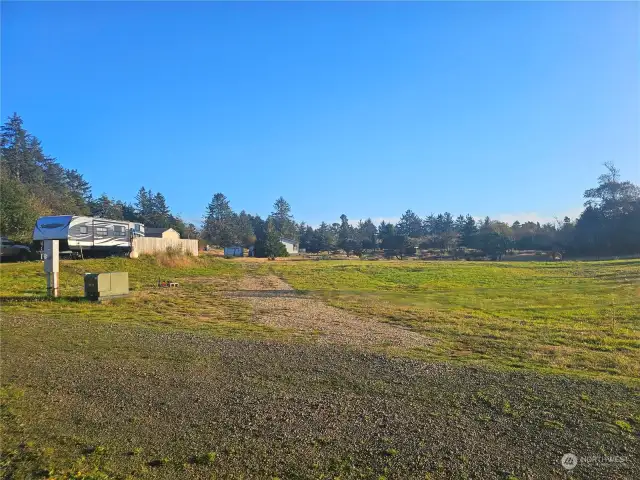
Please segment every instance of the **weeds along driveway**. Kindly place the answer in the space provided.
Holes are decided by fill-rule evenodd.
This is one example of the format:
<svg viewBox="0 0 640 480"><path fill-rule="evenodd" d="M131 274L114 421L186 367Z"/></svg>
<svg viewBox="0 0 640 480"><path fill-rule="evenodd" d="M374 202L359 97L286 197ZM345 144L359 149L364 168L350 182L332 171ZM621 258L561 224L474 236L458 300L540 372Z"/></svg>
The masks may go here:
<svg viewBox="0 0 640 480"><path fill-rule="evenodd" d="M266 275L262 276L246 276L241 279L237 290L226 295L231 298L243 299L253 307L253 320L263 325L284 329L302 338L311 338L320 342L365 347L416 348L429 346L432 342L425 336L407 329L370 318L362 318L335 307L330 306L317 299L297 294L292 287L275 275Z"/></svg>
<svg viewBox="0 0 640 480"><path fill-rule="evenodd" d="M567 451L579 456L618 455L624 462L580 465L573 471L573 478L639 478L638 439L632 428L637 428L637 390L628 386L530 373L511 373L386 357L343 346L216 338L204 333L65 319L10 317L2 321L3 463L5 478L29 478L29 473L49 468L61 475L67 469L96 469L115 478L218 478L386 478L390 479L437 478L568 478L559 461Z"/></svg>

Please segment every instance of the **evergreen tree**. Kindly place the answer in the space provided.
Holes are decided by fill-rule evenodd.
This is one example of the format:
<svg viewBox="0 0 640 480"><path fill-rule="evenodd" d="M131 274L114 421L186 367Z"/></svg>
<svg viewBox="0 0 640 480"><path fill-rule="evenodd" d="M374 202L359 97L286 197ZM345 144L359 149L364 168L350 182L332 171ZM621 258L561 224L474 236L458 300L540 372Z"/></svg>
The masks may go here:
<svg viewBox="0 0 640 480"><path fill-rule="evenodd" d="M402 216L395 228L398 235L404 235L413 238L417 238L421 237L424 233L423 227L423 223L419 216L415 214L412 210L407 210Z"/></svg>
<svg viewBox="0 0 640 480"><path fill-rule="evenodd" d="M78 212L88 213L88 206L92 199L91 188L89 184L77 170L65 170L66 183L70 192L71 197L76 206Z"/></svg>
<svg viewBox="0 0 640 480"><path fill-rule="evenodd" d="M347 216L343 213L340 218L341 222L338 228L337 235L338 243L338 247L344 250L349 255L351 251L355 250L356 243L353 237L354 233L353 229L349 223Z"/></svg>
<svg viewBox="0 0 640 480"><path fill-rule="evenodd" d="M330 226L326 223L322 222L318 229L314 231L309 243L309 251L314 253L326 251L331 251L335 249L337 241L336 237Z"/></svg>
<svg viewBox="0 0 640 480"><path fill-rule="evenodd" d="M464 218L464 223L459 231L460 235L460 243L461 245L472 249L474 245L473 241L474 237L477 232L477 227L475 219L471 215L467 214Z"/></svg>
<svg viewBox="0 0 640 480"><path fill-rule="evenodd" d="M141 187L138 192L136 196L135 207L135 213L142 223L146 225L151 221L153 208L152 205L152 192L145 189L145 187Z"/></svg>
<svg viewBox="0 0 640 480"><path fill-rule="evenodd" d="M168 228L173 226L171 220L171 215L165 199L164 195L159 192L150 198L150 204L151 210L149 222L149 226L160 228Z"/></svg>
<svg viewBox="0 0 640 480"><path fill-rule="evenodd" d="M387 256L395 256L399 259L403 259L404 257L411 248L411 243L406 235L392 235L384 238L382 242L382 248L384 249ZM415 251L415 247L413 250Z"/></svg>
<svg viewBox="0 0 640 480"><path fill-rule="evenodd" d="M298 230L299 248L302 249L309 250L311 241L313 234L313 228L306 224L303 220L298 226Z"/></svg>
<svg viewBox="0 0 640 480"><path fill-rule="evenodd" d="M30 193L27 187L11 176L3 173L0 168L0 234L21 242L30 242L32 238L34 226L42 211L38 206L36 200Z"/></svg>
<svg viewBox="0 0 640 480"><path fill-rule="evenodd" d="M23 127L23 121L15 112L1 128L0 140L0 144L2 151L2 160L5 167L9 174L14 177L23 184L29 184L40 183L42 179L42 170L39 170L36 158L44 158L41 149L39 141L31 136L27 132Z"/></svg>
<svg viewBox="0 0 640 480"><path fill-rule="evenodd" d="M503 255L514 246L511 228L505 223L497 221L492 221L487 217L475 235L474 242L475 247L481 250L486 254L490 256L495 260L501 260Z"/></svg>
<svg viewBox="0 0 640 480"><path fill-rule="evenodd" d="M288 202L281 196L275 201L273 206L274 210L271 215L274 225L275 230L280 234L282 238L287 238L297 240L297 229L291 213L291 208Z"/></svg>
<svg viewBox="0 0 640 480"><path fill-rule="evenodd" d="M248 215L243 209L239 215L235 218L236 226L235 225L237 237L239 238L239 243L246 248L251 246L255 244L256 240L256 236L253 229L250 215Z"/></svg>
<svg viewBox="0 0 640 480"><path fill-rule="evenodd" d="M256 241L264 240L266 233L266 222L258 215L253 216L249 214L249 218L255 237L256 235Z"/></svg>
<svg viewBox="0 0 640 480"><path fill-rule="evenodd" d="M396 235L395 229L395 226L391 223L387 223L383 220L380 224L378 228L378 235L380 239L381 243L385 238Z"/></svg>
<svg viewBox="0 0 640 480"><path fill-rule="evenodd" d="M255 252L257 257L265 257L273 260L277 257L284 257L289 256L285 246L280 239L280 235L276 229L274 220L271 219L267 221L266 228L265 237L257 241L255 245Z"/></svg>
<svg viewBox="0 0 640 480"><path fill-rule="evenodd" d="M102 218L117 220L123 220L124 218L122 204L115 201L116 200L110 199L104 192L100 197L92 201L90 205L90 212L92 216Z"/></svg>
<svg viewBox="0 0 640 480"><path fill-rule="evenodd" d="M376 248L376 240L377 228L369 217L363 222L360 220L356 229L357 233L357 237L361 244L361 248L367 250Z"/></svg>
<svg viewBox="0 0 640 480"><path fill-rule="evenodd" d="M437 233L436 230L436 217L432 214L431 214L425 218L423 222L423 232L427 235L434 235Z"/></svg>
<svg viewBox="0 0 640 480"><path fill-rule="evenodd" d="M234 224L234 214L225 195L221 193L216 193L208 206L203 228L203 237L215 245L224 246L236 245L239 241Z"/></svg>
<svg viewBox="0 0 640 480"><path fill-rule="evenodd" d="M0 139L0 158L1 174L8 180L3 184L8 205L5 209L7 217L3 227L7 232L24 237L25 233L33 230L34 223L30 220L33 216L73 214L84 214L88 212L87 200L90 196L90 190L88 185L77 172L66 170L52 158L45 155L39 140L24 129L22 119L14 113L1 128ZM23 203L10 203L19 198L24 198ZM19 212L22 204L25 212Z"/></svg>
<svg viewBox="0 0 640 480"><path fill-rule="evenodd" d="M185 226L183 234L183 238L190 239L197 239L199 236L199 232L196 226L192 223L187 223Z"/></svg>
<svg viewBox="0 0 640 480"><path fill-rule="evenodd" d="M129 203L125 203L120 201L115 202L122 212L123 219L132 222L143 223L142 218L138 214L136 207L135 207Z"/></svg>

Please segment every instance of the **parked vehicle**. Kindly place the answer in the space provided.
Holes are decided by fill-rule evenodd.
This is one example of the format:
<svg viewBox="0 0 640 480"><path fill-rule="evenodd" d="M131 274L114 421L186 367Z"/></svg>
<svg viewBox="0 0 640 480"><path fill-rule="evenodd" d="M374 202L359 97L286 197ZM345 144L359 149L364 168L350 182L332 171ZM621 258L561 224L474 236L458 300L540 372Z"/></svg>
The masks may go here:
<svg viewBox="0 0 640 480"><path fill-rule="evenodd" d="M130 222L122 220L113 220L94 217L63 215L65 216L48 216L42 217L37 220L33 235L34 241L53 240L60 240L60 254L70 254L74 256L100 256L124 254L131 252L132 241L135 237L144 236L144 225L140 223Z"/></svg>
<svg viewBox="0 0 640 480"><path fill-rule="evenodd" d="M3 259L27 260L31 258L31 250L28 246L20 244L10 240L6 237L0 237L0 257Z"/></svg>

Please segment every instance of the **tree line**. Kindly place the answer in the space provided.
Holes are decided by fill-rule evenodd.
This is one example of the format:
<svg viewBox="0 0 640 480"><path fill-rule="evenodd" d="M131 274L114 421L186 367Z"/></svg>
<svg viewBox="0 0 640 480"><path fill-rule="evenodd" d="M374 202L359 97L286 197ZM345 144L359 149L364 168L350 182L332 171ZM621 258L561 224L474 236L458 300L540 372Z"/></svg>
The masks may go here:
<svg viewBox="0 0 640 480"><path fill-rule="evenodd" d="M149 227L170 227L180 232L181 236L193 238L197 237L197 228L192 224L185 223L179 216L172 214L162 193L140 188L133 204L110 198L104 193L97 197L93 197L91 186L78 171L66 169L54 158L44 153L41 142L24 128L22 119L15 113L2 125L0 135L0 231L2 235L26 242L31 241L33 229L37 218L48 215L85 215L143 223Z"/></svg>
<svg viewBox="0 0 640 480"><path fill-rule="evenodd" d="M396 224L383 221L376 226L371 219L361 220L354 225L344 213L339 222L331 223L322 222L316 229L302 222L297 223L291 214L291 206L281 197L275 201L273 212L265 220L242 211L238 214L234 213L227 198L221 193L216 193L208 207L202 232L202 237L216 245L240 245L247 246L264 241L269 227L281 236L297 241L300 247L311 253L341 250L349 254L380 248L400 258L415 253L417 249L454 253L473 250L479 255L486 255L498 259L511 250L532 250L549 252L560 255L586 255L591 256L633 254L640 254L640 188L629 181L622 181L618 170L612 163L605 163L606 172L598 178L598 186L584 191L585 209L577 219L565 218L544 224L528 221L523 223L516 221L510 225L487 217L479 221L469 214L454 216L448 212L421 217L411 210L407 210Z"/></svg>
<svg viewBox="0 0 640 480"><path fill-rule="evenodd" d="M104 194L93 198L90 186L78 171L63 168L57 161L44 153L39 140L24 129L22 119L14 113L1 128L0 191L0 233L18 240L30 241L35 220L42 215L67 214L86 215L140 222L149 227L173 227L185 238L198 238L217 246L241 245L247 247L255 245L257 254L263 256L281 256L286 254L280 238L291 239L309 252L344 251L349 255L380 248L390 255L401 257L415 253L416 249L453 253L463 251L499 258L510 250L538 250L563 254L596 256L634 254L640 253L640 188L631 182L622 180L618 169L612 163L605 163L605 172L598 178L597 186L584 191L584 210L577 219L565 218L552 223L516 222L509 224L486 217L480 221L469 215L453 215L447 212L422 217L408 209L397 223L382 222L377 225L369 218L352 224L344 213L337 222L323 222L316 228L294 219L290 204L282 197L276 199L272 211L265 219L245 211L235 212L224 193L216 193L207 207L200 230L171 213L163 194L141 186L133 204L113 199Z"/></svg>

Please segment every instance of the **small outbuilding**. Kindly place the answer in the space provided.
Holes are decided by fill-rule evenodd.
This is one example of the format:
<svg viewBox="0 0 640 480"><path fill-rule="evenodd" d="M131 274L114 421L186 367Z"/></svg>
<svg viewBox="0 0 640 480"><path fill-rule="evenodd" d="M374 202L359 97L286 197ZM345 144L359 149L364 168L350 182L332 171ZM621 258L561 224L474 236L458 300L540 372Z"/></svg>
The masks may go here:
<svg viewBox="0 0 640 480"><path fill-rule="evenodd" d="M281 238L281 243L283 243L284 244L286 249L289 254L299 254L298 250L299 246L298 243L291 239Z"/></svg>
<svg viewBox="0 0 640 480"><path fill-rule="evenodd" d="M180 239L180 235L177 231L172 228L162 228L146 227L145 230L145 237L151 237L169 239Z"/></svg>
<svg viewBox="0 0 640 480"><path fill-rule="evenodd" d="M224 247L224 256L227 257L227 256L242 257L244 254L244 248L241 246L230 246L228 247Z"/></svg>

